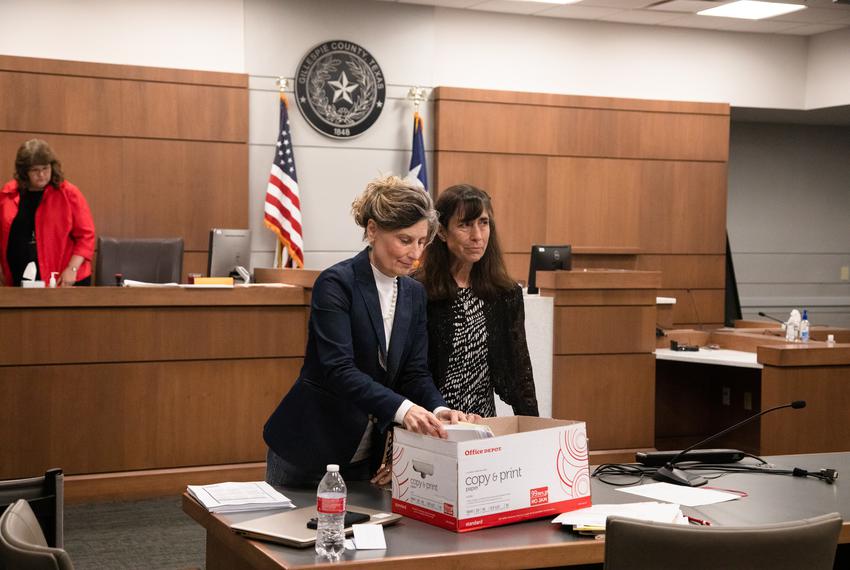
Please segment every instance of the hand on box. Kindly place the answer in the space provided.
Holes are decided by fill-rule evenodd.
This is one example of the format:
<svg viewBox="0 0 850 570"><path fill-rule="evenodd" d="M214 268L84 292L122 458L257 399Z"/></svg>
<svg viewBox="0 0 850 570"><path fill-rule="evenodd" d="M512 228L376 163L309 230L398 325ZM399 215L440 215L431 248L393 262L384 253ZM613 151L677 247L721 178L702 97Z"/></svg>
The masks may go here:
<svg viewBox="0 0 850 570"><path fill-rule="evenodd" d="M455 424L459 422L476 423L480 423L481 417L476 414L466 414L461 411L457 410L442 409L436 414L437 418L446 423Z"/></svg>
<svg viewBox="0 0 850 570"><path fill-rule="evenodd" d="M445 439L447 435L439 419L433 413L429 412L420 406L414 405L408 410L403 419L403 425L405 429L417 433ZM440 411L441 415L445 414L445 411Z"/></svg>

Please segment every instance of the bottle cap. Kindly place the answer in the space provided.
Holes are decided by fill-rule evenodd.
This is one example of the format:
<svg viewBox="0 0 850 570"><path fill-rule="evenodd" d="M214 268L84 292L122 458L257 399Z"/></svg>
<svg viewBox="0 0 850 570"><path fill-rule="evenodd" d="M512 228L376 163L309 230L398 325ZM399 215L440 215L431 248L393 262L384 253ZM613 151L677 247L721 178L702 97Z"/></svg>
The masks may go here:
<svg viewBox="0 0 850 570"><path fill-rule="evenodd" d="M327 467L327 471L330 472L338 472L339 470L339 465L337 464L328 464Z"/></svg>

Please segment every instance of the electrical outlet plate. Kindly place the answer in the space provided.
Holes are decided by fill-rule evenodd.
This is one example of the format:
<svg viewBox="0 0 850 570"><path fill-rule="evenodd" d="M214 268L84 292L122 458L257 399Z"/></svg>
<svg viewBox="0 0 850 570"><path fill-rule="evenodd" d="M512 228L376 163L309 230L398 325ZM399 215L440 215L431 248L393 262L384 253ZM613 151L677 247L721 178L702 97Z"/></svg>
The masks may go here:
<svg viewBox="0 0 850 570"><path fill-rule="evenodd" d="M744 392L744 409L748 411L752 411L752 393L750 392Z"/></svg>
<svg viewBox="0 0 850 570"><path fill-rule="evenodd" d="M730 406L731 402L731 388L726 386L722 387L722 406Z"/></svg>
<svg viewBox="0 0 850 570"><path fill-rule="evenodd" d="M850 280L850 266L842 266L840 269L840 278L842 281L846 281Z"/></svg>

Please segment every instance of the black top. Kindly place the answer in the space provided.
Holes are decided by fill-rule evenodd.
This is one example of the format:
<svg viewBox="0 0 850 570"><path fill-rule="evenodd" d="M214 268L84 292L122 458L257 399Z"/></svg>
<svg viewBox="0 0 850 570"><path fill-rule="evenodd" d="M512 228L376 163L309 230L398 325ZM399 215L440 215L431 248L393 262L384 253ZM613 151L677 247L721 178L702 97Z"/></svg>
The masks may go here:
<svg viewBox="0 0 850 570"><path fill-rule="evenodd" d="M512 407L516 415L539 416L531 364L524 328L524 308L521 288L517 286L493 300L478 301L483 303L484 327L477 326L481 338L486 338L486 369L489 373L489 383L502 400ZM462 354L463 349L454 345L456 323L453 307L458 298L463 298L463 288L455 298L428 302L429 364L435 382L441 393L445 391L452 355ZM457 409L468 411L470 400L456 402Z"/></svg>
<svg viewBox="0 0 850 570"><path fill-rule="evenodd" d="M37 270L38 268L35 229L35 215L44 193L43 191L36 191L22 190L20 194L20 199L18 212L11 225L9 232L9 237L6 254L13 280L14 286L20 286L25 268L31 262L35 262ZM38 271L35 280L41 279Z"/></svg>
<svg viewBox="0 0 850 570"><path fill-rule="evenodd" d="M457 290L457 296L452 304L451 313L453 330L452 335L452 351L449 356L448 365L440 390L450 408L461 410L467 413L473 413L486 417L496 416L494 394L488 362L488 334L483 301L469 287Z"/></svg>

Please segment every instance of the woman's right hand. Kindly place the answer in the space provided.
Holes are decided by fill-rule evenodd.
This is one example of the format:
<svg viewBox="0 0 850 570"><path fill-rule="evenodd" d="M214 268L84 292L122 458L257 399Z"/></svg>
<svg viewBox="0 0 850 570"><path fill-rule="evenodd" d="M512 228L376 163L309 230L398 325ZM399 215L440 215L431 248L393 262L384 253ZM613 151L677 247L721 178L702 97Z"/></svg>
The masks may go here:
<svg viewBox="0 0 850 570"><path fill-rule="evenodd" d="M415 404L408 410L403 419L403 425L405 429L417 433L445 439L447 434L440 421L434 414Z"/></svg>

